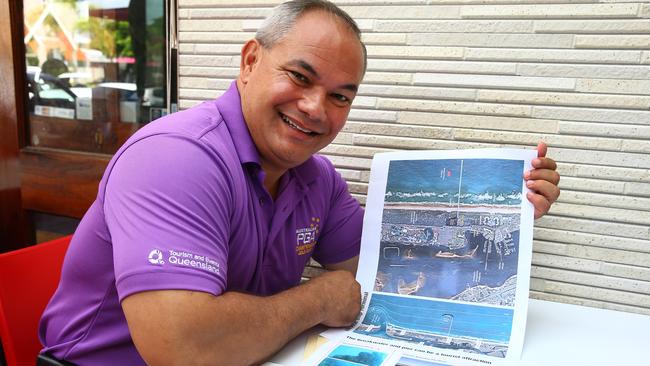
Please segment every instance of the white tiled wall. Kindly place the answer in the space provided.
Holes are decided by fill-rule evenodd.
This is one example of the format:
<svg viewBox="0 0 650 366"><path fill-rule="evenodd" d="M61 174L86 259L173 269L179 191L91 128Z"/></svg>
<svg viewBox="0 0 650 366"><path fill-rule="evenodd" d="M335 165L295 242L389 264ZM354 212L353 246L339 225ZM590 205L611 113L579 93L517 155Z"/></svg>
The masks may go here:
<svg viewBox="0 0 650 366"><path fill-rule="evenodd" d="M621 0L429 0L363 0L355 1L335 1L358 21L368 48L368 72L346 126L334 143L324 150L345 177L353 194L364 202L371 158L374 152L398 149L446 149L503 146L533 147L541 138L550 145L549 155L558 160L563 193L549 214L536 222L531 290L531 297L650 314L650 2ZM180 75L180 104L183 109L221 94L238 72L240 46L254 33L261 20L278 1L179 0Z"/></svg>

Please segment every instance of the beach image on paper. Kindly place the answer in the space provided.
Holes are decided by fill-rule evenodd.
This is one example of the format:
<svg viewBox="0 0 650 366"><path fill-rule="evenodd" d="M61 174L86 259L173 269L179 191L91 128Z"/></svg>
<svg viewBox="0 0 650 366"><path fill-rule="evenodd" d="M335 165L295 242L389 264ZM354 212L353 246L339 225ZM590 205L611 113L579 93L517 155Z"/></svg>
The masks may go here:
<svg viewBox="0 0 650 366"><path fill-rule="evenodd" d="M333 350L329 355L318 364L318 366L358 366L362 365L371 366L380 366L387 357L386 353L355 346L347 345L340 345Z"/></svg>
<svg viewBox="0 0 650 366"><path fill-rule="evenodd" d="M404 341L438 348L456 350L501 358L506 356L513 320L513 310L509 308L486 306L426 299L409 296L402 296L374 293L362 322L353 332L379 338Z"/></svg>
<svg viewBox="0 0 650 366"><path fill-rule="evenodd" d="M416 160L390 161L382 220L380 251L374 291L503 306L514 306L519 244L519 234L523 179L523 161L502 159L443 159L439 160Z"/></svg>

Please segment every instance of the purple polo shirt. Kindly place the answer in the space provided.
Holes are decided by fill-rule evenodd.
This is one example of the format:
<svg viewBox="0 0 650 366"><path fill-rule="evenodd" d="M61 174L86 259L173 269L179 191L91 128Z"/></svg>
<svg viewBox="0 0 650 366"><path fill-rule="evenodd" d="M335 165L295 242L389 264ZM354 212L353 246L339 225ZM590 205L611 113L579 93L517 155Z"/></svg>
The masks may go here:
<svg viewBox="0 0 650 366"><path fill-rule="evenodd" d="M243 118L238 90L234 82L220 99L159 119L136 132L115 155L109 164L100 184L97 198L80 223L65 258L61 281L41 320L39 333L45 352L80 365L144 365L132 342L120 304L125 297L141 291L178 289L200 291L218 295L226 291L238 291L261 295L270 295L297 285L305 265L312 256L322 264L338 263L358 255L363 213L358 203L349 193L345 182L326 158L316 155L300 166L288 171L281 179L275 202L264 188L259 156Z"/></svg>

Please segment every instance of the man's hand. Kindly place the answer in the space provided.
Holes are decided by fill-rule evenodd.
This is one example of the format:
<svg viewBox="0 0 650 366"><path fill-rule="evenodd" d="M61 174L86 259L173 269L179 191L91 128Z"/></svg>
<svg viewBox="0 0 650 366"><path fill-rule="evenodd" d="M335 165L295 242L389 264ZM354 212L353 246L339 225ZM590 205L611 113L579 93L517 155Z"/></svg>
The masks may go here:
<svg viewBox="0 0 650 366"><path fill-rule="evenodd" d="M532 192L527 193L527 198L534 206L534 215L535 219L539 218L548 212L552 204L556 201L560 194L560 190L558 186L560 179L560 175L556 172L557 166L556 162L552 159L546 157L547 147L545 143L541 142L537 145L538 157L532 161L533 169L524 173L524 178L526 181L526 185Z"/></svg>
<svg viewBox="0 0 650 366"><path fill-rule="evenodd" d="M304 286L312 287L315 291L317 296L321 299L323 319L321 324L331 327L343 327L351 325L354 321L359 313L361 307L360 286L350 271L343 270L325 272L304 284Z"/></svg>

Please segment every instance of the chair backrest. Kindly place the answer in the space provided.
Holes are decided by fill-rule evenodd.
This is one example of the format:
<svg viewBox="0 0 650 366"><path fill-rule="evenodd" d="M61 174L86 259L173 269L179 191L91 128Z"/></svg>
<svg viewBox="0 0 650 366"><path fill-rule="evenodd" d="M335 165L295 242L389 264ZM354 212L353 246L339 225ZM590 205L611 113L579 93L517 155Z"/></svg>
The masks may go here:
<svg viewBox="0 0 650 366"><path fill-rule="evenodd" d="M0 336L8 366L34 366L37 355L42 347L38 338L38 324L43 311L57 287L60 278L62 262L72 236L68 236L59 239L6 253L0 254Z"/></svg>

